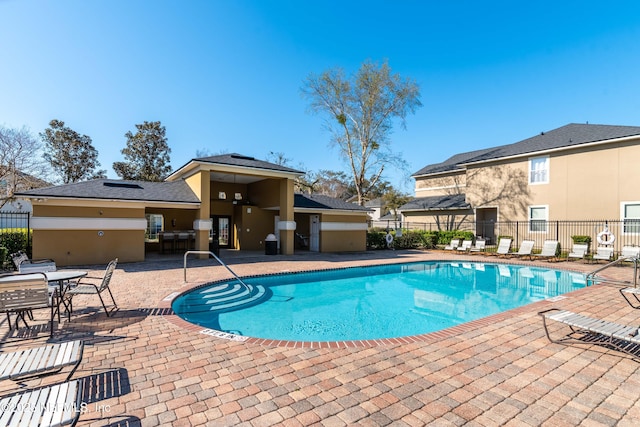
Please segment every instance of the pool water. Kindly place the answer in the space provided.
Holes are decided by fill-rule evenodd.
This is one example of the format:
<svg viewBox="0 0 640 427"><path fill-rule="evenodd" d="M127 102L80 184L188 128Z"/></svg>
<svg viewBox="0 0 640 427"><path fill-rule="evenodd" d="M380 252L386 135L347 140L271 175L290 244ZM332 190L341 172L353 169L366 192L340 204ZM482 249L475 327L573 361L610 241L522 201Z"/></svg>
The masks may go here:
<svg viewBox="0 0 640 427"><path fill-rule="evenodd" d="M172 304L174 312L186 320L204 327L251 337L280 340L305 341L327 341L364 340L418 335L443 329L562 294L585 286L585 275L565 271L522 265L446 262L422 262L414 263L352 268L315 272L274 275L242 279L250 286L249 290L236 281L218 282L192 290L176 298Z"/></svg>

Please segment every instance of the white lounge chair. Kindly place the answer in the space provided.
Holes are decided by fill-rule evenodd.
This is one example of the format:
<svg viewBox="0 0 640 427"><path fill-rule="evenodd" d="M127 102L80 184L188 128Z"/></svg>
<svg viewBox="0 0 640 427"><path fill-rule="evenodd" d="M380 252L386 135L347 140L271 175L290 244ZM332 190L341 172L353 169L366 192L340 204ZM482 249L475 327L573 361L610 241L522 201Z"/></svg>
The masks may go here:
<svg viewBox="0 0 640 427"><path fill-rule="evenodd" d="M572 251L567 255L568 259L574 258L577 259L584 259L585 256L588 251L588 244L580 243L576 243L578 244L573 244L572 249Z"/></svg>
<svg viewBox="0 0 640 427"><path fill-rule="evenodd" d="M638 258L640 255L640 247L634 246L623 246L620 256L620 258L628 259L631 260L634 258Z"/></svg>
<svg viewBox="0 0 640 427"><path fill-rule="evenodd" d="M511 242L512 244L512 239L507 238L504 238L500 239L496 253L498 255L508 255L510 250Z"/></svg>
<svg viewBox="0 0 640 427"><path fill-rule="evenodd" d="M594 318L564 310L554 309L538 312L543 320L543 325L547 336L550 341L556 343L571 341L590 344L595 343L606 344L612 346L620 351L637 356L632 352L640 343L640 331L637 325L633 326L628 326ZM563 338L559 340L552 339L549 332L547 322L549 320L555 321L569 326L571 332ZM580 340L575 336L579 334L590 334L589 340L584 341Z"/></svg>
<svg viewBox="0 0 640 427"><path fill-rule="evenodd" d="M535 242L531 240L523 240L518 251L519 252L517 252L513 254L519 257L523 257L528 256L530 259L532 255L532 252Z"/></svg>
<svg viewBox="0 0 640 427"><path fill-rule="evenodd" d="M11 255L12 260L17 270L21 273L26 273L45 272L56 271L56 265L53 260L49 259L30 260L24 251L19 251Z"/></svg>
<svg viewBox="0 0 640 427"><path fill-rule="evenodd" d="M0 380L6 379L21 380L30 377L48 375L60 372L65 366L73 366L65 381L69 380L82 360L84 346L84 342L80 340L61 343L56 343L24 350L5 353L0 353Z"/></svg>
<svg viewBox="0 0 640 427"><path fill-rule="evenodd" d="M460 240L458 239L452 239L449 245L447 245L443 248L446 250L457 250L457 249L460 244Z"/></svg>
<svg viewBox="0 0 640 427"><path fill-rule="evenodd" d="M613 255L613 249L612 247L604 246L598 246L596 250L596 252L592 257L593 260L603 260L608 261L612 259Z"/></svg>
<svg viewBox="0 0 640 427"><path fill-rule="evenodd" d="M558 245L558 240L546 240L543 245L541 253L537 254L533 254L532 257L552 259L557 259L556 253Z"/></svg>
<svg viewBox="0 0 640 427"><path fill-rule="evenodd" d="M636 309L640 309L640 288L630 287L620 289L620 292L625 299L632 308ZM632 297L635 299L635 305L630 298Z"/></svg>
<svg viewBox="0 0 640 427"><path fill-rule="evenodd" d="M463 240L462 244L456 248L458 251L462 251L466 252L470 249L472 245L472 241L470 240Z"/></svg>
<svg viewBox="0 0 640 427"><path fill-rule="evenodd" d="M0 399L0 408L4 409L0 416L0 425L9 427L16 426L37 426L41 427L75 425L83 408L82 401L82 384L80 380L71 381L30 390L26 392L12 395Z"/></svg>
<svg viewBox="0 0 640 427"><path fill-rule="evenodd" d="M475 245L470 248L469 251L470 252L484 252L486 247L486 242L487 241L478 239L477 241L476 239Z"/></svg>

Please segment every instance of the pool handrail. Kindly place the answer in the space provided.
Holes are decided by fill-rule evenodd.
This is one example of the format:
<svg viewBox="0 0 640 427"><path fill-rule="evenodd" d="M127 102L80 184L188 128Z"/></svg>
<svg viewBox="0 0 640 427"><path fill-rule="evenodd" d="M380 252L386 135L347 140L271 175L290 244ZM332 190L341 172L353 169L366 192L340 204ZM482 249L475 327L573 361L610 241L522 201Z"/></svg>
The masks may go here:
<svg viewBox="0 0 640 427"><path fill-rule="evenodd" d="M245 283L233 270L217 256L213 252L207 251L201 251L191 250L184 253L184 269L183 267L184 274L184 283L187 283L187 256L190 254L208 254L214 258L219 264L227 269L234 277L237 280L250 292L252 292L253 288Z"/></svg>
<svg viewBox="0 0 640 427"><path fill-rule="evenodd" d="M610 262L594 270L586 275L586 280L587 286L592 285L600 281L606 281L611 283L624 284L628 286L629 282L610 279L599 278L596 274L610 267L621 263L626 261L629 262L633 262L634 266L633 280L633 284L634 288L638 288L638 264L640 261L640 257L624 257L622 256L617 259Z"/></svg>

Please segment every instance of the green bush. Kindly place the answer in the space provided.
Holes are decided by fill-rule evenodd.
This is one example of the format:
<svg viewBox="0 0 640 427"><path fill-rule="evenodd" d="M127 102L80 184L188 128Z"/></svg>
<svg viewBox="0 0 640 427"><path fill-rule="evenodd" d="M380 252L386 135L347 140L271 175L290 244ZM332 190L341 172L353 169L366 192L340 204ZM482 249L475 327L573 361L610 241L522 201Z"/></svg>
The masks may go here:
<svg viewBox="0 0 640 427"><path fill-rule="evenodd" d="M9 268L8 264L9 260L9 255L8 250L4 246L0 246L0 269L2 269Z"/></svg>
<svg viewBox="0 0 640 427"><path fill-rule="evenodd" d="M27 247L27 234L26 230L24 231L14 231L0 234L0 246L5 247L9 255L19 251L26 251Z"/></svg>
<svg viewBox="0 0 640 427"><path fill-rule="evenodd" d="M385 231L375 230L367 232L367 248L375 250L379 249L383 249L387 248L387 244L385 239L386 233Z"/></svg>
<svg viewBox="0 0 640 427"><path fill-rule="evenodd" d="M442 245L446 245L450 243L452 239L469 240L475 240L475 235L473 232L469 231L453 230L448 231L440 231L439 233L438 244Z"/></svg>

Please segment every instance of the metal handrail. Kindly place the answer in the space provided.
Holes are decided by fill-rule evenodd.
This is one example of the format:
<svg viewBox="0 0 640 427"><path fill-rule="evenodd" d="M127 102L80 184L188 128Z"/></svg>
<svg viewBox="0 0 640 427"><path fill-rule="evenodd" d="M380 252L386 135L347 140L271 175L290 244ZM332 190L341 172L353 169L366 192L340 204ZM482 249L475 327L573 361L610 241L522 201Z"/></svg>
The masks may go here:
<svg viewBox="0 0 640 427"><path fill-rule="evenodd" d="M639 258L634 256L635 257L620 257L617 259L587 274L586 279L587 287L590 282L595 284L596 274L610 267L618 264L625 261L632 261L634 264L633 283L634 287L637 287L638 277L638 263L640 260ZM607 279L607 282L626 284L628 284L628 282Z"/></svg>
<svg viewBox="0 0 640 427"><path fill-rule="evenodd" d="M187 251L184 255L184 269L183 267L184 275L184 283L188 282L186 277L187 271L187 256L190 254L208 254L212 256L217 262L228 270L249 292L254 291L252 287L244 282L235 272L218 257L213 253L209 251Z"/></svg>

